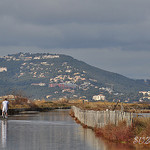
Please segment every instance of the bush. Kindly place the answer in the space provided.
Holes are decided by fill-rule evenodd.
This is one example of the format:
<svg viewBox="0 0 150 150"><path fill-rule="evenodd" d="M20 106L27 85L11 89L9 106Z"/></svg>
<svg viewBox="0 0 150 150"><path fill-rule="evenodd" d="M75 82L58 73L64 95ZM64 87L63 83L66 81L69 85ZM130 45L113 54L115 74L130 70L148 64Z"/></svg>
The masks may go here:
<svg viewBox="0 0 150 150"><path fill-rule="evenodd" d="M125 121L121 122L116 126L112 124L109 124L102 128L98 129L95 130L96 135L101 136L102 136L107 139L111 141L120 142L126 142L130 143L135 136L135 134L133 128L134 127L127 126Z"/></svg>

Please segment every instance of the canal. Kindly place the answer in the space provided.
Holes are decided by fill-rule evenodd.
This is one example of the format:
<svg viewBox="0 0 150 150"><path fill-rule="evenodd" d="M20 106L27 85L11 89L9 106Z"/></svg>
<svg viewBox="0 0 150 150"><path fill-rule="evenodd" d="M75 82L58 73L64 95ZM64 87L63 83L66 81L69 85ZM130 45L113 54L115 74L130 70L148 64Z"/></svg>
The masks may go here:
<svg viewBox="0 0 150 150"><path fill-rule="evenodd" d="M83 127L78 124L76 124L74 120L69 116L69 110L53 110L55 111L45 112L41 112L33 114L25 114L13 116L10 116L8 120L0 120L1 141L0 142L0 150L121 150L133 150L136 148L133 148L124 144L119 144L109 143L95 136L94 132L90 129L86 129L82 128Z"/></svg>

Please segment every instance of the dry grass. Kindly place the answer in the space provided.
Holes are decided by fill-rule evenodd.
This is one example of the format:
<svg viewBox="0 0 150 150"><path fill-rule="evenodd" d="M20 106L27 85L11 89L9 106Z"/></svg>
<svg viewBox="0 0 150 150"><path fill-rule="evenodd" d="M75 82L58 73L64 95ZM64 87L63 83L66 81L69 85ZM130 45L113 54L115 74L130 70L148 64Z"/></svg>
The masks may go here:
<svg viewBox="0 0 150 150"><path fill-rule="evenodd" d="M142 136L147 137L149 136L150 138L150 118L146 118L142 117L143 118L134 118L133 123L133 125L135 132L136 135L142 137Z"/></svg>
<svg viewBox="0 0 150 150"><path fill-rule="evenodd" d="M72 109L70 109L69 114L70 116L74 118L75 117L74 113Z"/></svg>
<svg viewBox="0 0 150 150"><path fill-rule="evenodd" d="M69 102L65 100L53 101L53 102L42 100L37 100L33 101L28 99L29 98L20 97L16 97L16 99L14 100L8 100L9 102L9 109L30 109L43 108L41 109L48 108L52 109L55 108L64 108L69 107L72 105L68 103ZM0 101L0 106L2 102L3 101Z"/></svg>
<svg viewBox="0 0 150 150"><path fill-rule="evenodd" d="M85 110L89 110L102 111L107 109L110 110L121 110L122 105L123 106L123 110L126 112L142 113L150 113L150 104L139 104L123 103L117 103L119 104L112 102L84 102L84 103L81 101L78 103L73 104L81 109Z"/></svg>
<svg viewBox="0 0 150 150"><path fill-rule="evenodd" d="M121 122L116 126L112 124L109 124L102 128L97 129L96 127L95 132L97 136L102 136L107 139L111 141L119 142L130 143L132 143L130 142L134 140L133 139L135 136L134 132L133 127L128 126L127 127L126 122Z"/></svg>
<svg viewBox="0 0 150 150"><path fill-rule="evenodd" d="M98 136L103 137L111 141L117 142L128 143L133 143L135 137L150 137L150 118L135 118L133 122L132 126L127 126L125 121L121 122L116 126L112 124L109 124L102 128L95 128L95 134ZM149 146L150 144L150 143L148 144ZM143 144L144 146L144 143Z"/></svg>
<svg viewBox="0 0 150 150"><path fill-rule="evenodd" d="M76 106L84 110L91 110L100 111L108 109L113 109L113 108L115 105L115 103L105 102L85 102L84 104L82 103L76 104ZM120 107L117 107L118 110Z"/></svg>
<svg viewBox="0 0 150 150"><path fill-rule="evenodd" d="M14 100L8 100L9 102L9 109L15 109L28 108L34 107L36 105L34 103L26 98L20 97L18 97ZM3 101L0 101L0 106L2 102Z"/></svg>

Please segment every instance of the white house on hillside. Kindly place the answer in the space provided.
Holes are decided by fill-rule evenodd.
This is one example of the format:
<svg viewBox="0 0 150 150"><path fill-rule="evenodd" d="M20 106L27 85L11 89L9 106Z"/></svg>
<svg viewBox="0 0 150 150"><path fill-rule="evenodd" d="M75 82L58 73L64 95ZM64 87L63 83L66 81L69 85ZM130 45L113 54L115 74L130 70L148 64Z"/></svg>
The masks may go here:
<svg viewBox="0 0 150 150"><path fill-rule="evenodd" d="M0 72L2 72L6 71L7 73L7 68L5 67L0 67Z"/></svg>
<svg viewBox="0 0 150 150"><path fill-rule="evenodd" d="M95 95L93 96L93 100L99 101L97 100L103 100L104 101L106 99L104 95L102 94L98 94L100 95Z"/></svg>

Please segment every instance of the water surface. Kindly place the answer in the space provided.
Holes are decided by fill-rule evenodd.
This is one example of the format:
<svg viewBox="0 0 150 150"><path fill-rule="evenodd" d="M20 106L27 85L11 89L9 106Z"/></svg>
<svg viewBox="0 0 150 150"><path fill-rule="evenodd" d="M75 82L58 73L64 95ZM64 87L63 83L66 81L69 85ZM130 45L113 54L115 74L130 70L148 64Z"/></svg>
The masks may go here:
<svg viewBox="0 0 150 150"><path fill-rule="evenodd" d="M1 127L0 125L1 135L0 150L121 150L133 150L136 148L128 147L126 145L116 144L111 144L103 140L96 137L94 133L91 129L86 129L82 128L79 124L76 124L74 120L68 115L68 110L56 110L54 111L46 112L34 114L26 114L15 116L10 116L8 120L2 120L0 121Z"/></svg>

